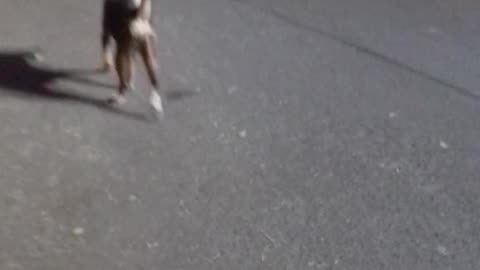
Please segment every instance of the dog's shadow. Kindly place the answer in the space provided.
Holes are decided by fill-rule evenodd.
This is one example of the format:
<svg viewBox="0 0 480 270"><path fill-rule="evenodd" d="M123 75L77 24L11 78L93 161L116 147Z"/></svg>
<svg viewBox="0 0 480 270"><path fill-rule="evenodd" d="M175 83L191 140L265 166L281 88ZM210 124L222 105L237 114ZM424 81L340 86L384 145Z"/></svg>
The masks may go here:
<svg viewBox="0 0 480 270"><path fill-rule="evenodd" d="M67 89L61 89L55 85L58 81L69 81L88 85L96 87L109 88L113 88L113 85L109 85L89 79L87 75L92 75L100 72L99 70L65 69L52 69L41 64L40 59L42 53L28 50L16 50L14 51L0 51L0 91L9 91L9 94L26 98L44 98L50 100L57 100L63 102L72 102L86 104L90 105L108 112L112 112L133 118L141 120L145 118L141 114L123 111L107 105L104 99L77 93Z"/></svg>
<svg viewBox="0 0 480 270"><path fill-rule="evenodd" d="M16 96L20 96L28 98L42 98L64 102L72 102L86 104L111 113L120 114L127 117L139 120L148 120L148 116L144 113L132 112L110 106L106 103L104 98L99 98L92 96L77 93L71 90L59 88L55 82L62 81L73 82L96 87L113 89L114 85L110 85L97 81L93 80L88 76L100 73L103 71L92 69L53 69L43 65L40 61L41 53L30 50L0 51L0 91L7 91ZM171 91L166 94L168 100L177 100L192 95L187 91Z"/></svg>

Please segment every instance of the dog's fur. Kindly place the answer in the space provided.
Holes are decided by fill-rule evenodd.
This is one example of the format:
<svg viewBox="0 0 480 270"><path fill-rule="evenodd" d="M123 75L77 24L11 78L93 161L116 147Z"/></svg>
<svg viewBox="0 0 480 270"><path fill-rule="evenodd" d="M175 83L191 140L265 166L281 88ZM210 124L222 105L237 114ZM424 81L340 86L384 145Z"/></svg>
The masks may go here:
<svg viewBox="0 0 480 270"><path fill-rule="evenodd" d="M132 87L132 80L134 53L139 52L143 61L153 88L151 93L158 96L157 64L155 58L153 45L154 37L154 33L151 22L152 0L104 0L103 18L101 42L102 44L102 65L101 69L108 72L114 64L119 80L118 95L123 97L126 91ZM116 51L113 58L110 46L110 42L113 38L116 44Z"/></svg>

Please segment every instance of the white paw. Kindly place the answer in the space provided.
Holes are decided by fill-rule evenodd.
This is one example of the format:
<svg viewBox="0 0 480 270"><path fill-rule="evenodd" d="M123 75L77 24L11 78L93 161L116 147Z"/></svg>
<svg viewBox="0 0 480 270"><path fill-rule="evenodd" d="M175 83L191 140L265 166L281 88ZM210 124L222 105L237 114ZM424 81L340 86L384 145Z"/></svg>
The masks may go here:
<svg viewBox="0 0 480 270"><path fill-rule="evenodd" d="M158 113L163 114L163 104L162 99L159 94L155 91L152 91L149 100L150 104L154 110Z"/></svg>

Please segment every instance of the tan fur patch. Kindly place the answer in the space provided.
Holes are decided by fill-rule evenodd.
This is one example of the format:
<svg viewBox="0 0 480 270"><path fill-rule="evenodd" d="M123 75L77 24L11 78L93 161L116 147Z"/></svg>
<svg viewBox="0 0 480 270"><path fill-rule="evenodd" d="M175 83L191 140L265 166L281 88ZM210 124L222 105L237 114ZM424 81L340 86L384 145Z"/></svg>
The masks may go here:
<svg viewBox="0 0 480 270"><path fill-rule="evenodd" d="M152 27L149 21L142 19L139 19L141 18L133 20L130 24L130 31L133 37L140 39L142 39L149 36L154 36L154 32Z"/></svg>

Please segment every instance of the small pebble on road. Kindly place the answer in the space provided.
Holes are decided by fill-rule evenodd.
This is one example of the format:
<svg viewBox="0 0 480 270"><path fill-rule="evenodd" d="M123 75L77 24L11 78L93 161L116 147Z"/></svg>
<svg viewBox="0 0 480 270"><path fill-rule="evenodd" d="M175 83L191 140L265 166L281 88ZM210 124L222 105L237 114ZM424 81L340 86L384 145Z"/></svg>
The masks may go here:
<svg viewBox="0 0 480 270"><path fill-rule="evenodd" d="M448 149L449 147L449 146L446 142L442 141L440 141L440 145L442 149Z"/></svg>
<svg viewBox="0 0 480 270"><path fill-rule="evenodd" d="M85 232L84 228L80 227L75 227L72 231L72 233L76 236L80 236L84 234Z"/></svg>
<svg viewBox="0 0 480 270"><path fill-rule="evenodd" d="M242 138L246 138L247 136L247 131L245 130L243 130L239 132L239 136Z"/></svg>

